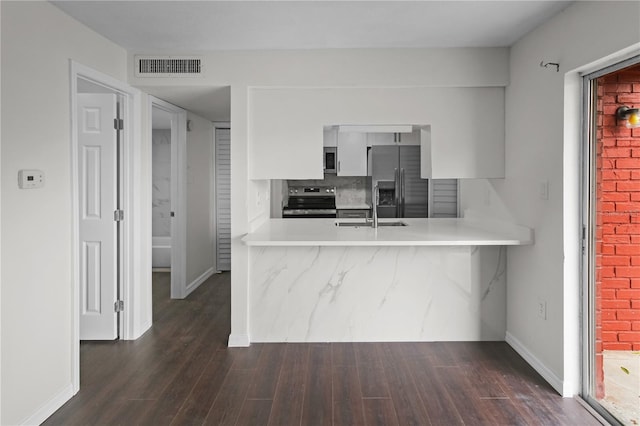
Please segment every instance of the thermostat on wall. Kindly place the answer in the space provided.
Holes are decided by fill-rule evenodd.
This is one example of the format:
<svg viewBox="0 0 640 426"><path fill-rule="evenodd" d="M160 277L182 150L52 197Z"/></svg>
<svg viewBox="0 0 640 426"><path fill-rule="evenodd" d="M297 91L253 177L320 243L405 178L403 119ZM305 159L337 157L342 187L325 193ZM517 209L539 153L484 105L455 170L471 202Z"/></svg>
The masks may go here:
<svg viewBox="0 0 640 426"><path fill-rule="evenodd" d="M42 171L38 170L20 170L18 173L18 183L20 189L28 189L39 188L44 186L44 175Z"/></svg>

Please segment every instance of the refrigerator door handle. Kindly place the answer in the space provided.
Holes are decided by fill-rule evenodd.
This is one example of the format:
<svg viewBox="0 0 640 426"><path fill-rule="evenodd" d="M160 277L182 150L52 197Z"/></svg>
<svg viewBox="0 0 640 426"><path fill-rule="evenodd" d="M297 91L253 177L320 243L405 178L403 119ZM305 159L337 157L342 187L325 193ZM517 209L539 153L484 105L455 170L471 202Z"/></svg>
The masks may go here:
<svg viewBox="0 0 640 426"><path fill-rule="evenodd" d="M400 203L401 207L401 217L405 217L405 172L404 168L400 168L400 184L401 190L400 195L401 199Z"/></svg>
<svg viewBox="0 0 640 426"><path fill-rule="evenodd" d="M396 208L395 217L399 217L400 215L400 189L401 191L400 184L400 175L399 170L398 168L394 168L394 200Z"/></svg>

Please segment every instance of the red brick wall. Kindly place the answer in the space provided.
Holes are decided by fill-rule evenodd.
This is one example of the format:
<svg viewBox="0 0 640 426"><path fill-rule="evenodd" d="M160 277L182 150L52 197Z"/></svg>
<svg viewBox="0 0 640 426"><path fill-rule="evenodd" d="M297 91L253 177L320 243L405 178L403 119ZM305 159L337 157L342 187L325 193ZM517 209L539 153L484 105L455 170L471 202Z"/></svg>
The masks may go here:
<svg viewBox="0 0 640 426"><path fill-rule="evenodd" d="M614 116L618 106L640 107L640 66L601 77L597 82L597 111L596 222L596 393L598 398L604 397L602 350L640 350L640 128L628 129Z"/></svg>
<svg viewBox="0 0 640 426"><path fill-rule="evenodd" d="M628 129L614 116L618 106L640 107L640 68L604 76L598 80L597 129L597 169L596 292L596 307L600 308L596 320L597 340L601 341L601 349L622 350L640 350L640 128Z"/></svg>

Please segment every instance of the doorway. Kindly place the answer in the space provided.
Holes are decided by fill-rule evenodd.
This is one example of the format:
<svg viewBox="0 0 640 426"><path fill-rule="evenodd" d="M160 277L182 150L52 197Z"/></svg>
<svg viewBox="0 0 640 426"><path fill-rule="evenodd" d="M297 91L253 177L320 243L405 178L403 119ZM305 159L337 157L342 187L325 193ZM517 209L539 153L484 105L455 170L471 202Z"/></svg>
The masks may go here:
<svg viewBox="0 0 640 426"><path fill-rule="evenodd" d="M136 195L140 193L140 150L137 142L141 112L141 92L109 76L70 60L70 105L71 129L70 171L71 177L72 283L71 300L72 348L72 385L74 394L80 389L80 347L81 313L84 307L91 314L110 316L109 327L113 330L111 334L99 338L114 339L136 339L145 330L144 317L140 315L143 298L140 294L149 281L145 275L144 255L135 236L140 229ZM112 137L110 146L82 146L79 133L81 123L85 133L97 134L110 128ZM82 241L84 221L100 223L106 226L101 231L101 240L91 236ZM100 284L100 288L111 289L108 295L87 291L88 278ZM109 99L103 106L82 104L81 97ZM105 264L105 275L101 269L102 253L111 254L111 261ZM116 112L109 117L101 115L101 110ZM105 178L110 186L101 186ZM135 290L131 282L137 283Z"/></svg>
<svg viewBox="0 0 640 426"><path fill-rule="evenodd" d="M152 107L152 264L153 272L171 272L172 242L171 222L173 210L171 205L172 159L172 134L171 123L173 118L171 114L157 107Z"/></svg>
<svg viewBox="0 0 640 426"><path fill-rule="evenodd" d="M621 108L640 108L640 57L636 57L584 77L585 121L584 222L585 237L584 256L583 323L583 397L612 423L633 424L640 422L640 288L640 127L633 128L633 122L620 114Z"/></svg>
<svg viewBox="0 0 640 426"><path fill-rule="evenodd" d="M150 130L152 146L152 204L151 208L152 226L152 268L157 271L162 270L170 273L171 299L181 299L187 296L186 282L186 111L160 99L150 96L149 110L151 119Z"/></svg>

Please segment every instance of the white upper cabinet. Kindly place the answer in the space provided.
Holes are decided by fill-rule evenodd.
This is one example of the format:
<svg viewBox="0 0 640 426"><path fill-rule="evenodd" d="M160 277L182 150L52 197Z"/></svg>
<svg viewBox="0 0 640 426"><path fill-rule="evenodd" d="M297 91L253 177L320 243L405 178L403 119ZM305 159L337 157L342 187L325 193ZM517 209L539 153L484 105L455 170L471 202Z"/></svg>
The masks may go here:
<svg viewBox="0 0 640 426"><path fill-rule="evenodd" d="M338 163L337 176L367 176L367 142L366 133L354 132L338 132L338 141L337 154Z"/></svg>
<svg viewBox="0 0 640 426"><path fill-rule="evenodd" d="M323 143L324 147L337 147L338 137L338 126L325 126L323 133Z"/></svg>
<svg viewBox="0 0 640 426"><path fill-rule="evenodd" d="M420 133L419 128L411 132L395 133L367 133L367 146L388 145L420 145Z"/></svg>

